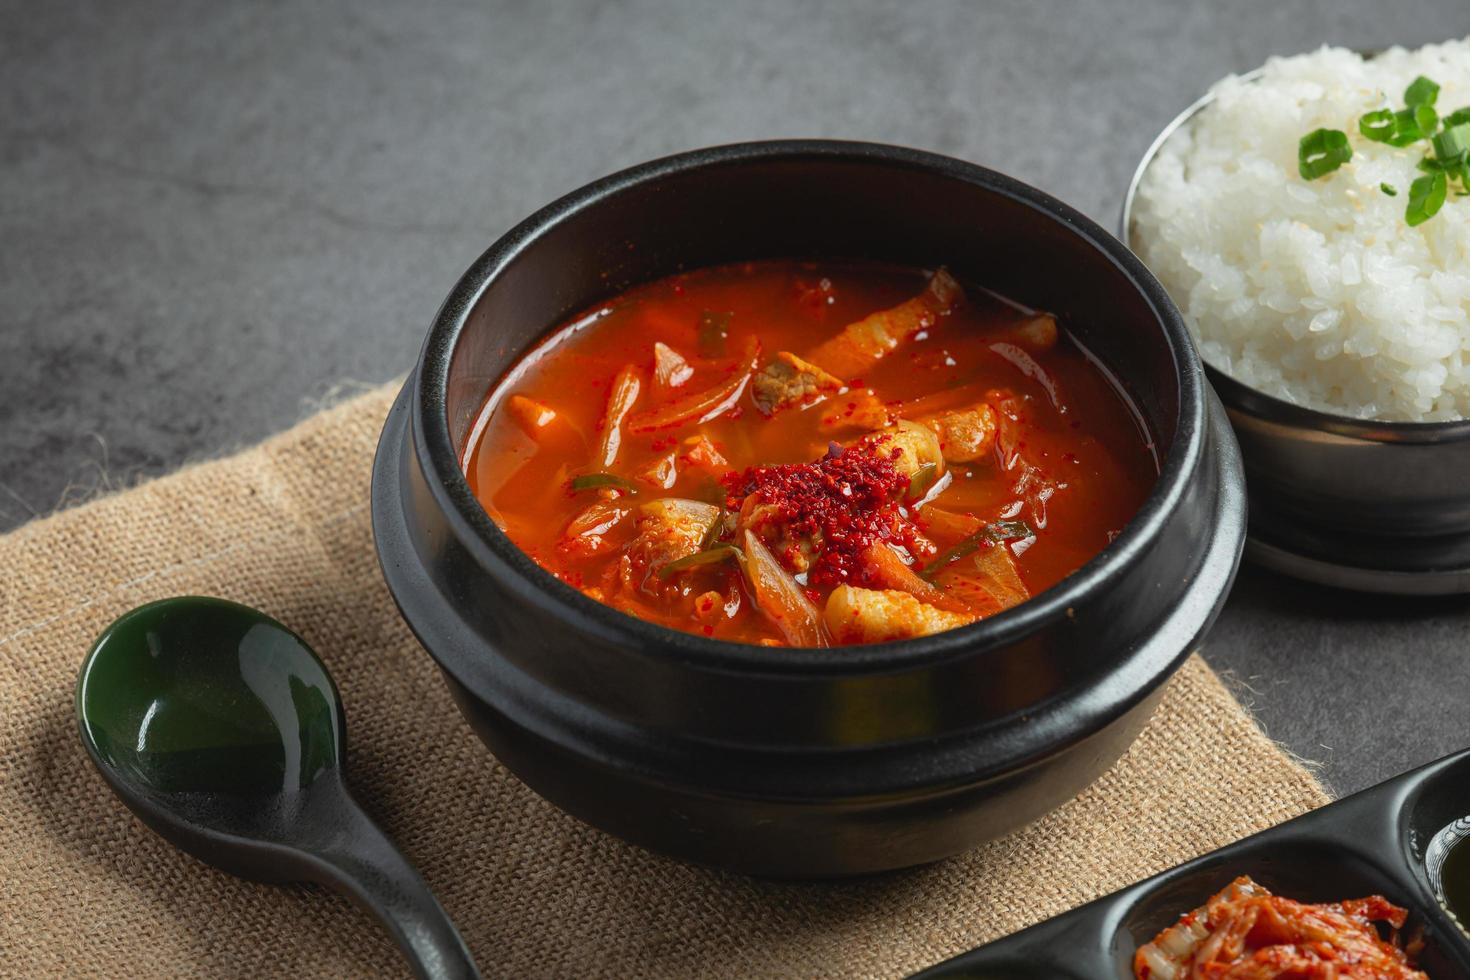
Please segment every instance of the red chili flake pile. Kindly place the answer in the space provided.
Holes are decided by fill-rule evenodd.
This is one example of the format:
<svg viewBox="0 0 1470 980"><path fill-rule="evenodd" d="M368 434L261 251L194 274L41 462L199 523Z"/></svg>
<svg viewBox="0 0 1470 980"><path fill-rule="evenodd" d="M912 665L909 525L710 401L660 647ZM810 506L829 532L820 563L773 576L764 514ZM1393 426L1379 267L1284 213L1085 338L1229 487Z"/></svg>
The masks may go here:
<svg viewBox="0 0 1470 980"><path fill-rule="evenodd" d="M740 473L730 472L721 479L728 493L727 507L738 512L749 496L776 509L762 524L777 524L790 539L820 540L822 549L809 570L808 583L813 586L833 586L847 582L861 585L867 578L862 553L871 545L886 540L913 550L919 538L918 528L900 513L900 502L910 479L897 471L892 460L901 453L896 447L888 458L856 449L845 449L834 442L826 455L815 462L752 466Z"/></svg>

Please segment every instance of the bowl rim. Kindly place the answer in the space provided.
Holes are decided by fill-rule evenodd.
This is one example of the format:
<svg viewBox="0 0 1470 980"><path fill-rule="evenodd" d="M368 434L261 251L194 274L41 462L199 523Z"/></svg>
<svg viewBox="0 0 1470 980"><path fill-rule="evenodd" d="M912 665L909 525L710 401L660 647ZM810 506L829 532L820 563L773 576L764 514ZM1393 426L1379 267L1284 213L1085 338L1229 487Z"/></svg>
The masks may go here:
<svg viewBox="0 0 1470 980"><path fill-rule="evenodd" d="M1308 429L1355 440L1386 444L1411 445L1429 445L1470 440L1470 419L1429 422L1410 422L1368 419L1339 415L1289 402L1249 386L1205 361L1205 374L1221 399L1232 411L1243 412L1263 421L1300 429Z"/></svg>
<svg viewBox="0 0 1470 980"><path fill-rule="evenodd" d="M1202 353L1200 358L1207 376L1221 398L1231 410L1243 412L1267 421L1298 428L1310 429L1365 441L1395 444L1432 444L1470 439L1470 418L1421 422L1365 418L1301 405L1252 387L1205 360ZM1210 85L1207 91L1169 121L1146 149L1132 175L1122 204L1119 232L1124 244L1133 251L1133 211L1137 194L1147 170L1167 142L1216 100L1219 86L1230 79L1254 83L1264 77L1264 66L1243 73L1227 75Z"/></svg>
<svg viewBox="0 0 1470 980"><path fill-rule="evenodd" d="M913 669L1011 642L1069 614L1074 605L1151 552L1185 495L1206 451L1208 434L1205 377L1184 322L1165 290L1132 252L1091 219L1042 191L988 168L919 149L858 141L803 139L725 144L662 157L597 179L541 208L500 237L461 275L436 315L411 379L410 427L427 464L426 483L453 534L477 562L510 568L516 598L554 610L566 621L591 633L631 634L640 650L669 652L685 663L720 669L806 675ZM1064 580L1011 609L974 624L918 638L882 643L822 648L771 647L706 637L647 622L585 596L534 563L494 522L472 492L449 431L447 398L450 364L471 312L496 279L541 237L566 220L638 186L697 171L773 162L820 162L835 165L876 165L923 171L979 187L1036 212L1089 245L1099 261L1110 263L1135 289L1155 318L1178 375L1179 401L1173 444L1161 460L1159 476L1147 497L1117 538Z"/></svg>

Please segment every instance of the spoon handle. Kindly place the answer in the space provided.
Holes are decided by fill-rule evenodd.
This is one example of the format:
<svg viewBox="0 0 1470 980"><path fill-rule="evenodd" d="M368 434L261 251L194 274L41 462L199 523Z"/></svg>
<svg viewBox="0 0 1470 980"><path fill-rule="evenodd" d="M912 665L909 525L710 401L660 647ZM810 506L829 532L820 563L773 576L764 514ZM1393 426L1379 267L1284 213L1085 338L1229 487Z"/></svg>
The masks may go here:
<svg viewBox="0 0 1470 980"><path fill-rule="evenodd" d="M480 974L459 932L414 867L355 801L348 797L339 806L340 822L316 841L310 852L319 860L317 878L377 916L403 952L416 975L423 980L479 980Z"/></svg>

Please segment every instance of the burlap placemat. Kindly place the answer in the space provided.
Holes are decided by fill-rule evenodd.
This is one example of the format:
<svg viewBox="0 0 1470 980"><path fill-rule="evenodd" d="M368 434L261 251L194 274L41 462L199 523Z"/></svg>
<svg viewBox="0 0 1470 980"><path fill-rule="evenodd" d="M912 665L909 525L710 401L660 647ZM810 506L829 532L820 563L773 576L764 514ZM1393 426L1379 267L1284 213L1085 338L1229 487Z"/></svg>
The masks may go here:
<svg viewBox="0 0 1470 980"><path fill-rule="evenodd" d="M847 884L776 884L691 867L627 846L550 808L496 763L462 722L430 660L403 625L380 578L373 551L367 501L371 457L392 393L386 387L330 410L256 448L30 524L0 540L0 974L7 976L360 976L403 974L398 956L368 916L322 889L242 883L176 852L136 821L110 794L83 754L73 722L73 687L80 660L100 629L132 605L178 593L215 594L258 606L297 629L324 658L341 686L348 719L350 776L358 796L418 865L462 930L487 976L554 977L822 976L894 977L1044 918L1326 801L1322 788L1264 737L1200 659L1193 658L1171 684L1153 721L1120 764L1077 799L1023 832L935 866Z"/></svg>

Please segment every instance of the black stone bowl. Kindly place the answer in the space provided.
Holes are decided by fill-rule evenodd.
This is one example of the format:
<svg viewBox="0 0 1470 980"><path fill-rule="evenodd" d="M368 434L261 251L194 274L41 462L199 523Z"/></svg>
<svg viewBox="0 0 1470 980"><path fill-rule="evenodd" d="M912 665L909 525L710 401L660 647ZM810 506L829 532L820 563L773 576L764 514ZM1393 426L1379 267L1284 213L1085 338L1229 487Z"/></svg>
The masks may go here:
<svg viewBox="0 0 1470 980"><path fill-rule="evenodd" d="M932 862L1018 828L1071 798L1117 760L1149 717L1163 683L1200 642L1228 593L1243 542L1245 505L1238 450L1175 308L1149 272L1116 240L1075 210L1013 179L960 161L907 149L858 143L803 141L722 146L660 160L602 179L551 204L500 238L461 278L435 320L418 362L385 424L373 476L373 521L384 576L408 623L441 668L466 718L500 761L553 804L618 837L696 862L781 878L851 875ZM822 650L771 648L717 641L645 623L593 601L541 570L495 526L470 492L461 459L487 393L527 349L560 320L628 287L691 267L769 257L869 258L929 268L946 263L961 280L1056 313L1128 390L1162 459L1162 476L1140 511L1115 542L1071 577L1020 606L970 627L910 641Z"/></svg>

